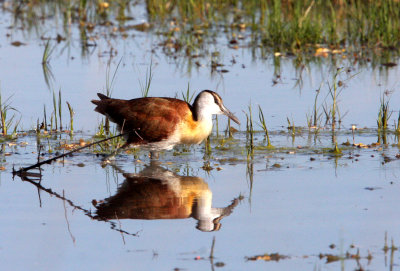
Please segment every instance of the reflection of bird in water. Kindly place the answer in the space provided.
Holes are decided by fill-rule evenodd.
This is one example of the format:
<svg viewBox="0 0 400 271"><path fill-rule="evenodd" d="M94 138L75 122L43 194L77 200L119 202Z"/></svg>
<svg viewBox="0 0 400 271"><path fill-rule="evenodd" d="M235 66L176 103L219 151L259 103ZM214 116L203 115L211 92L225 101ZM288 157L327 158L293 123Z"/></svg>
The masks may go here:
<svg viewBox="0 0 400 271"><path fill-rule="evenodd" d="M119 187L116 194L99 203L95 201L96 213L96 218L100 220L121 219L180 219L192 217L198 221L197 228L202 231L210 231L219 230L220 226L220 220L224 217L230 215L232 211L239 201L239 199L234 199L231 205L224 208L212 208L212 193L205 181L201 177L180 176L159 166L151 165L138 174L124 174L125 180L123 184Z"/></svg>
<svg viewBox="0 0 400 271"><path fill-rule="evenodd" d="M204 90L197 95L192 106L184 101L178 99L172 98L148 97L128 100L117 99L113 99L99 93L100 100L91 100L96 106L95 111L104 115L117 124L121 133L127 133L126 138L127 142L121 147L125 149L128 145L145 147L150 150L152 158L157 158L157 151L171 149L178 144L199 144L208 137L212 129L212 114L224 114L237 123L240 124L239 120L223 105L221 97L215 92L208 90ZM117 153L115 152L111 157Z"/></svg>

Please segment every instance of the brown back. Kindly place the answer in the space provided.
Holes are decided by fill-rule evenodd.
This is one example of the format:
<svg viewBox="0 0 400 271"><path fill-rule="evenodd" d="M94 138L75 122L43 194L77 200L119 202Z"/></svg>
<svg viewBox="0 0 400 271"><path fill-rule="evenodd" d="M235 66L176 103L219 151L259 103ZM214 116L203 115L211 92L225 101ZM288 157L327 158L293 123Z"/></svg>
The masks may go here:
<svg viewBox="0 0 400 271"><path fill-rule="evenodd" d="M143 144L160 141L167 138L175 130L177 125L189 115L193 118L191 105L181 100L170 98L162 98L150 97L127 100L109 98L104 96L100 101L96 100L91 101L98 106L94 110L109 117L111 121L116 123L124 132L131 131L136 131L137 133L132 133L128 139L128 143Z"/></svg>

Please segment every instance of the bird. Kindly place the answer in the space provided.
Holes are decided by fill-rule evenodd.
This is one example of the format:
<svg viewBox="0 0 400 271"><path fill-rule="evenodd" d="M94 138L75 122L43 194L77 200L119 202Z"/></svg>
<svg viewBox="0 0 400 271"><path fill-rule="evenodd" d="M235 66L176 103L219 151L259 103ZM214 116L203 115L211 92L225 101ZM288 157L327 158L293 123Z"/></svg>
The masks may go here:
<svg viewBox="0 0 400 271"><path fill-rule="evenodd" d="M209 136L212 130L212 115L217 114L224 114L240 126L240 122L236 116L224 106L222 99L216 92L209 90L203 90L196 97L192 105L180 99L165 97L145 97L132 99L128 100L111 98L101 93L97 94L100 100L92 100L91 102L96 105L95 111L109 118L109 120L117 124L119 130L127 142L106 158L109 159L114 158L119 151L129 146L143 148L149 150L151 159L157 159L159 151L172 149L175 145L182 144L199 144Z"/></svg>
<svg viewBox="0 0 400 271"><path fill-rule="evenodd" d="M241 197L234 198L228 206L220 208L213 207L212 201L213 194L207 183L203 178L196 176L181 176L176 173L165 168L156 163L152 163L144 167L140 172L132 173L125 172L116 165L111 165L117 172L121 173L125 179L119 186L115 194L99 201L91 201L96 209L93 218L105 221L117 218L122 219L179 219L194 218L197 222L196 228L202 231L218 231L221 227L221 220L225 217L231 215L234 209L241 201Z"/></svg>

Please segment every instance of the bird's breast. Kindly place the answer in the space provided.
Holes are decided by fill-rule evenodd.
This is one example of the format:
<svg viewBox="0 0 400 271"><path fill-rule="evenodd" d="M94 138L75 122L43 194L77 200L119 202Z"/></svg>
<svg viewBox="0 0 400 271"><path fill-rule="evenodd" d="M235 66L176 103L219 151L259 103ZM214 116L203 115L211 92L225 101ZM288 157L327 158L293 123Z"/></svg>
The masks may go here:
<svg viewBox="0 0 400 271"><path fill-rule="evenodd" d="M178 129L178 133L180 136L180 143L185 144L199 144L208 137L211 132L212 128L212 120L206 121L205 120L199 121L195 121L192 117L188 117L180 124Z"/></svg>

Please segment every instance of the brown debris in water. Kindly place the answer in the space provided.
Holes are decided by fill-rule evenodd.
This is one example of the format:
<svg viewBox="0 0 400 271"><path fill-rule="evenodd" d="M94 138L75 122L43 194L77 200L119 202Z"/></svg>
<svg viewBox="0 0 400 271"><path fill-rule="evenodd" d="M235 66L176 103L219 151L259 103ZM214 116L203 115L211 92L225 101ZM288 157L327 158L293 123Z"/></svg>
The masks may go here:
<svg viewBox="0 0 400 271"><path fill-rule="evenodd" d="M24 46L27 44L19 41L15 41L10 44L13 46L17 46L15 47Z"/></svg>
<svg viewBox="0 0 400 271"><path fill-rule="evenodd" d="M246 257L246 260L249 261L255 261L259 260L270 261L278 261L282 259L286 259L290 257L289 256L278 254L280 253L274 253L268 254L266 253L262 255L258 255L250 257Z"/></svg>

